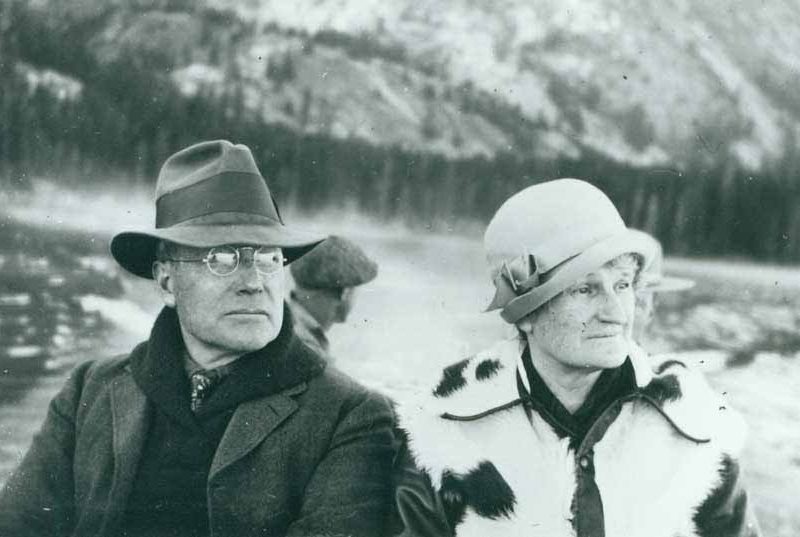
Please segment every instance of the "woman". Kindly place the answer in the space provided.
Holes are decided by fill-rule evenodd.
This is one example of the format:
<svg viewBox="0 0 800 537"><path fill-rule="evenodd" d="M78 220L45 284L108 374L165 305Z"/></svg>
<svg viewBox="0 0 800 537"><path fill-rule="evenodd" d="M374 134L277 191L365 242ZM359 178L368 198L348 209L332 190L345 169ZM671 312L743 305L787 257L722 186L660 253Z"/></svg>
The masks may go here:
<svg viewBox="0 0 800 537"><path fill-rule="evenodd" d="M754 536L759 534L739 478L737 457L743 441L743 426L732 410L694 373L675 361L654 366L644 357L629 357L629 339L638 275L653 257L652 243L627 229L612 203L602 192L582 180L562 179L529 187L508 199L493 217L485 235L485 247L496 295L489 309L500 309L504 320L516 326L518 336L446 368L432 393L399 405L399 422L407 437L406 452L400 456L397 500L406 535L594 537Z"/></svg>

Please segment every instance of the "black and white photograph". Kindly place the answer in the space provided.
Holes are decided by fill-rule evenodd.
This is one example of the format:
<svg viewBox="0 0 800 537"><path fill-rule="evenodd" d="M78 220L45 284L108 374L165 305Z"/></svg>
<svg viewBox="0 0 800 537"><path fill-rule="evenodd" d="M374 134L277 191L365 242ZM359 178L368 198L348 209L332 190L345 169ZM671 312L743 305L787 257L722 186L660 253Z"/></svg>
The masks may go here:
<svg viewBox="0 0 800 537"><path fill-rule="evenodd" d="M0 537L794 537L800 534L800 395L800 174L800 0L0 0Z"/></svg>

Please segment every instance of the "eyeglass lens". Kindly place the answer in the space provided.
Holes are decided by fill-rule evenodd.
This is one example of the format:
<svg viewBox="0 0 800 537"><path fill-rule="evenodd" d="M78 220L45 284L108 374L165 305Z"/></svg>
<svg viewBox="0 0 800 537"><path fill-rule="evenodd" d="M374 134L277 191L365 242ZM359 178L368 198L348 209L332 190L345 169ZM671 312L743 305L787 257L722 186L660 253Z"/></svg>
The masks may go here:
<svg viewBox="0 0 800 537"><path fill-rule="evenodd" d="M206 262L211 272L220 275L227 275L235 272L241 260L247 266L249 261L253 263L260 274L271 274L277 272L283 265L283 257L280 249L272 248L263 248L241 247L237 248L226 246L212 248L206 258Z"/></svg>

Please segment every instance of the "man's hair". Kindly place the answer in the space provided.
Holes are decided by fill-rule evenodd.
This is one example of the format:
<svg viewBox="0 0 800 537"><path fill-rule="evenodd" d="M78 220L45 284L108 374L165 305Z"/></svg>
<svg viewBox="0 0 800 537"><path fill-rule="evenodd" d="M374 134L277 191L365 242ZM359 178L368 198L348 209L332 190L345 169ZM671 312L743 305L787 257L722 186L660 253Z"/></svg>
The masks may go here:
<svg viewBox="0 0 800 537"><path fill-rule="evenodd" d="M155 259L158 261L163 262L168 260L172 257L176 256L178 252L178 245L170 241L164 240L159 240L156 246Z"/></svg>

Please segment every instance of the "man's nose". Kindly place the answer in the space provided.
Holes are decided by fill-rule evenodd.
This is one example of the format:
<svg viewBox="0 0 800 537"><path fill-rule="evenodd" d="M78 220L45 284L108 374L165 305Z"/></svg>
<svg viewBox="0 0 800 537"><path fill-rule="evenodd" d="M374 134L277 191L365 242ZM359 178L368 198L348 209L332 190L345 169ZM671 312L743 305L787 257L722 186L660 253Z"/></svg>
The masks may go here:
<svg viewBox="0 0 800 537"><path fill-rule="evenodd" d="M247 250L240 253L241 257L237 271L241 284L241 291L251 293L264 292L264 280L265 276L260 273L256 268L254 256L252 251L247 256Z"/></svg>

